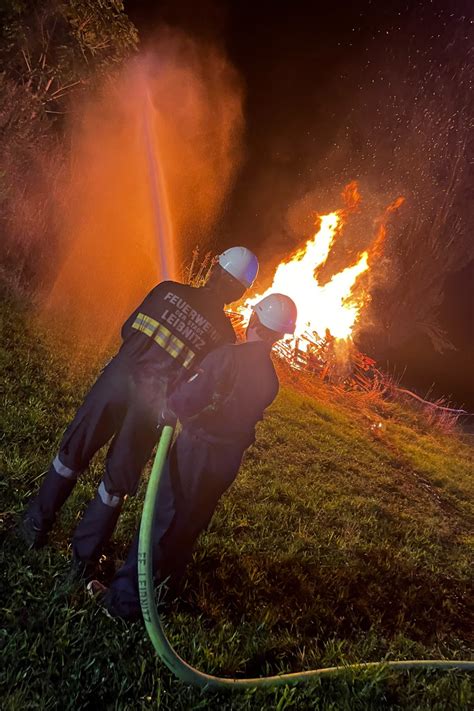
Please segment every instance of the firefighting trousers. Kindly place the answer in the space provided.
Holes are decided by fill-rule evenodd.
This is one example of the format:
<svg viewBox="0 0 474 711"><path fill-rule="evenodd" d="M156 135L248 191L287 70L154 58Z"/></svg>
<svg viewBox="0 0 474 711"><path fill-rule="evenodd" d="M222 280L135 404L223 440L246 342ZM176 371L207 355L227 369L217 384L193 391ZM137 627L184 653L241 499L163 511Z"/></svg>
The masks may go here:
<svg viewBox="0 0 474 711"><path fill-rule="evenodd" d="M159 582L167 579L172 588L177 587L192 556L195 544L200 534L209 524L220 498L234 480L238 472L243 452L243 448L211 444L184 430L172 448L163 471L157 498L153 534L153 564L155 579ZM137 567L138 539L137 535L125 563L117 573L109 589L108 598L118 612L122 603L127 610L127 605L138 602L138 588Z"/></svg>
<svg viewBox="0 0 474 711"><path fill-rule="evenodd" d="M108 494L119 496L135 494L142 469L149 457L158 435L156 427L160 408L164 403L166 380L153 375L131 375L127 366L115 359L106 367L88 394L62 439L58 455L60 467L67 468L76 476L86 468L91 458L103 445L112 440L106 456L104 483Z"/></svg>
<svg viewBox="0 0 474 711"><path fill-rule="evenodd" d="M134 495L137 489L141 472L150 455L159 434L157 428L158 414L164 403L166 384L166 379L155 374L144 374L132 377L126 364L115 358L103 371L89 392L63 437L58 454L54 460L37 496L30 505L28 514L34 518L38 526L46 530L50 528L57 512L71 491L78 477L87 467L95 452L111 440L106 457L105 473L96 497L87 509L73 542L73 549L76 557L90 559L89 551L99 551L101 540L106 541L111 536L117 517L117 512L111 510L119 508L125 495ZM98 541L97 545L90 543L95 534ZM88 542L81 547L80 538Z"/></svg>

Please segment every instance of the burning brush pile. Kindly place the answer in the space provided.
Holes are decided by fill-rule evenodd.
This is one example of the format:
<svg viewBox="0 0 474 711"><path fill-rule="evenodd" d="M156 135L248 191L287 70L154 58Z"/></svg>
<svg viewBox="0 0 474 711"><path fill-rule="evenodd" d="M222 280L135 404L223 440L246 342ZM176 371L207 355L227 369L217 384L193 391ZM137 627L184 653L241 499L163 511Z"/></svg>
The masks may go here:
<svg viewBox="0 0 474 711"><path fill-rule="evenodd" d="M318 217L317 230L304 246L280 262L275 271L271 285L265 292L257 294L230 312L234 327L238 334L243 331L250 317L251 307L263 297L272 292L285 293L293 299L298 309L298 318L294 336L278 343L275 347L276 352L291 368L307 372L338 386L368 390L384 379L374 360L363 354L354 345L353 336L364 310L371 299L368 274L372 265L382 253L388 218L403 202L403 198L399 197L385 209L367 246L354 261L336 273L325 283L319 283L318 273L325 264L334 246L343 233L345 224L359 208L361 198L356 183L352 181L343 191L344 208ZM195 253L186 277L194 283L202 281L211 263L209 254L195 274L199 254Z"/></svg>

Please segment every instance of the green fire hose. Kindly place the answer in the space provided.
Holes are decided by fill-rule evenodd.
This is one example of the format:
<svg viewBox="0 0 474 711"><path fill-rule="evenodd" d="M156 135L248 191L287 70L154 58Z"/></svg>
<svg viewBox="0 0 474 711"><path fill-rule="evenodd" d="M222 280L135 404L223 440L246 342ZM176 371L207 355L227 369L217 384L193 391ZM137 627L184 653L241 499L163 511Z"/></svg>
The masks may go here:
<svg viewBox="0 0 474 711"><path fill-rule="evenodd" d="M173 434L173 427L164 426L157 450L146 494L139 536L138 572L141 608L147 631L158 655L170 670L183 682L208 689L246 689L258 687L274 687L308 681L318 677L332 676L355 670L364 670L374 667L378 668L413 669L453 669L474 671L474 661L416 660L363 663L258 678L222 678L204 673L190 665L177 654L166 637L156 605L152 564L152 536L155 502L161 475Z"/></svg>

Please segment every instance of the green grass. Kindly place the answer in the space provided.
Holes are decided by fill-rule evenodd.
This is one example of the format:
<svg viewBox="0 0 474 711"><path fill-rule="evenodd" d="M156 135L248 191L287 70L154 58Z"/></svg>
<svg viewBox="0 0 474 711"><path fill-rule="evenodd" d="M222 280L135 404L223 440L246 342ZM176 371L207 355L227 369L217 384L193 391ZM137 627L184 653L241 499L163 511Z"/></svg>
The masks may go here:
<svg viewBox="0 0 474 711"><path fill-rule="evenodd" d="M248 453L237 481L220 504L209 530L201 538L182 599L174 603L165 622L171 641L186 660L207 672L225 675L254 676L362 661L416 658L470 658L472 651L472 569L472 450L457 437L432 429L412 410L355 393L343 395L318 383L312 396L285 386L259 429L257 442ZM3 709L281 709L468 709L474 703L470 676L459 672L357 672L295 688L227 695L202 693L179 683L156 658L143 626L110 620L80 589L70 589L63 582L69 566L71 533L100 476L101 457L82 478L61 515L48 547L39 552L26 551L13 533L14 524L50 462L62 432L97 371L68 367L63 357L51 354L27 310L7 298L1 308L0 515L2 529L1 576L0 695ZM143 487L136 499L128 501L106 561L119 565L140 515Z"/></svg>

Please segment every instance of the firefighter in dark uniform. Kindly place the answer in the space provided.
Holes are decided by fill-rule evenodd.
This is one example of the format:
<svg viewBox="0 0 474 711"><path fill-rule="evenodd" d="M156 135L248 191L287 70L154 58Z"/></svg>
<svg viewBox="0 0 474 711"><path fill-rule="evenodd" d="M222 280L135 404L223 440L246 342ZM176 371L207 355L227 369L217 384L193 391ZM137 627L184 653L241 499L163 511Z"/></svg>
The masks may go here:
<svg viewBox="0 0 474 711"><path fill-rule="evenodd" d="M244 452L255 440L255 427L278 393L278 380L270 355L273 344L285 334L294 332L296 320L296 306L290 298L281 294L271 294L255 305L246 335L246 342L238 345L224 345L207 355L196 374L180 384L167 399L167 408L161 416L163 422L174 423L177 416L182 424L182 429L171 451L164 469L157 498L154 528L154 567L156 580L167 580L175 589L189 561L198 536L208 525L220 498L236 477ZM88 588L92 594L103 594L103 601L110 614L128 619L137 619L140 613L137 572L138 536L127 559L107 590L98 580L91 581Z"/></svg>
<svg viewBox="0 0 474 711"><path fill-rule="evenodd" d="M95 497L90 503L73 535L73 567L79 575L92 573L104 545L112 535L125 495L135 495L142 469L149 458L158 436L157 422L168 392L212 350L223 344L235 342L235 333L223 309L224 305L239 299L254 280L258 271L258 263L254 254L244 247L234 247L221 254L205 286L199 288L170 281L162 282L153 289L123 325L121 348L96 381L63 437L58 453L51 465L37 495L31 502L22 521L21 530L23 537L31 547L41 547L45 542L57 513L71 492L81 472L85 470L96 451L111 440L106 459L105 473Z"/></svg>

